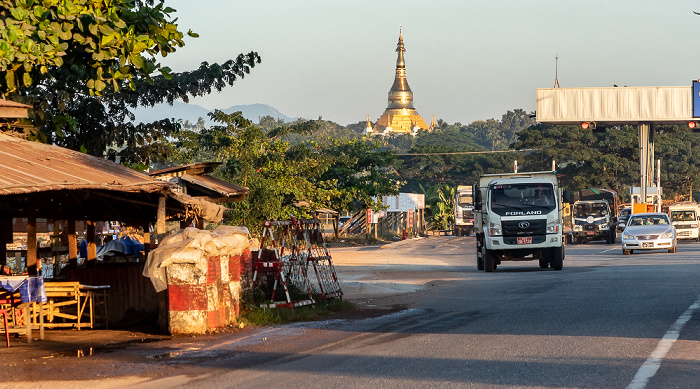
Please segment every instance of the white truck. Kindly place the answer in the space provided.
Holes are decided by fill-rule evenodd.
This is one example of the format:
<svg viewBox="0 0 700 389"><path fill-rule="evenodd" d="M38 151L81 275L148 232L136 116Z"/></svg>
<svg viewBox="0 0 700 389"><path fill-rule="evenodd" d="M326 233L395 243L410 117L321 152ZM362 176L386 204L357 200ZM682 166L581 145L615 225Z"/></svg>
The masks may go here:
<svg viewBox="0 0 700 389"><path fill-rule="evenodd" d="M462 185L457 186L454 204L454 217L455 235L460 236L470 236L474 229L474 213L473 190L473 186L467 186Z"/></svg>
<svg viewBox="0 0 700 389"><path fill-rule="evenodd" d="M539 266L544 269L550 267L556 270L562 270L565 256L562 234L563 227L562 218L562 196L566 202L570 202L568 191L560 191L556 172L532 172L524 173L490 174L481 176L475 191L475 227L477 247L477 269L492 273L502 261L520 261L539 260Z"/></svg>
<svg viewBox="0 0 700 389"><path fill-rule="evenodd" d="M669 214L672 224L676 228L677 239L692 239L697 242L700 241L700 230L699 226L700 220L700 206L698 203L689 201L676 203L669 206Z"/></svg>

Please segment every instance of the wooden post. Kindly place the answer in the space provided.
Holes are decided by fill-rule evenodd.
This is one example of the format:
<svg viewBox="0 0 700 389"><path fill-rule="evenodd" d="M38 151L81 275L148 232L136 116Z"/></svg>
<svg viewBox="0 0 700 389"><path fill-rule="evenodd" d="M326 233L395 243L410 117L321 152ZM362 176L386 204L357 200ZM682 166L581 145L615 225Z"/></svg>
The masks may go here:
<svg viewBox="0 0 700 389"><path fill-rule="evenodd" d="M77 266L78 248L76 229L76 223L74 219L69 219L67 222L67 227L68 249L69 259L68 266L73 268Z"/></svg>
<svg viewBox="0 0 700 389"><path fill-rule="evenodd" d="M86 229L87 251L87 255L86 262L95 265L96 253L96 249L95 234L96 236L95 222L89 219L86 223Z"/></svg>
<svg viewBox="0 0 700 389"><path fill-rule="evenodd" d="M144 258L141 259L144 263L148 257L148 255L150 251L151 244L150 233L150 223L147 222L142 225L143 231L144 240L143 245L144 243Z"/></svg>
<svg viewBox="0 0 700 389"><path fill-rule="evenodd" d="M160 195L157 212L156 229L156 236L158 245L163 238L166 232L166 201L167 197L164 195Z"/></svg>
<svg viewBox="0 0 700 389"><path fill-rule="evenodd" d="M60 221L53 221L53 234L51 238L52 246L54 249L52 254L53 264L53 273L52 278L55 278L58 274L60 270L60 255L58 251L58 246L59 248L61 242L60 229Z"/></svg>
<svg viewBox="0 0 700 389"><path fill-rule="evenodd" d="M12 239L12 218L7 214L1 214L0 217L0 264L5 265L7 264L7 243L10 243Z"/></svg>
<svg viewBox="0 0 700 389"><path fill-rule="evenodd" d="M28 217L27 226L27 241L26 260L27 274L37 276L41 265L39 260L37 262L37 251L36 228L36 217L32 215Z"/></svg>

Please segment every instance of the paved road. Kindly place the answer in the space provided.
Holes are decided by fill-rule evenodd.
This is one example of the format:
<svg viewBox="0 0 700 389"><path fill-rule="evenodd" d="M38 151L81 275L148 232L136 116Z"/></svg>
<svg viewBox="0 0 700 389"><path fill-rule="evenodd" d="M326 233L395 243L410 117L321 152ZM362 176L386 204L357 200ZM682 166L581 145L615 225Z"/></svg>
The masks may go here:
<svg viewBox="0 0 700 389"><path fill-rule="evenodd" d="M126 386L149 388L176 387L332 387L607 388L700 388L700 267L700 243L681 244L677 253L655 252L622 256L620 246L601 243L567 246L564 271L541 270L536 262L504 262L493 274L476 271L474 237L437 237L398 243L382 249L366 248L361 251L335 250L338 273L345 276L344 287L354 301L371 307L398 306L406 307L396 313L363 320L339 320L272 327L221 338L215 343L200 338L161 355L155 347L148 357L165 358L170 370L148 377L135 376L90 382L95 387ZM397 295L420 287L421 292Z"/></svg>

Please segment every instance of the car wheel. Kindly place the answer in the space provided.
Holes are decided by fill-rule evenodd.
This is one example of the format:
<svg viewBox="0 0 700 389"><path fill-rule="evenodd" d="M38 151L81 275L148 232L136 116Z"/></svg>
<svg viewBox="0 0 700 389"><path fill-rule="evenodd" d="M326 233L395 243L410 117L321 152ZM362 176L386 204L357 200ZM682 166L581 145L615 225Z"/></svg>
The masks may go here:
<svg viewBox="0 0 700 389"><path fill-rule="evenodd" d="M552 250L552 256L550 262L551 267L555 270L562 270L563 268L563 262L565 254L564 252L564 248L562 245L561 247L557 247L553 249Z"/></svg>
<svg viewBox="0 0 700 389"><path fill-rule="evenodd" d="M496 268L495 258L495 254L490 250L486 249L484 244L482 251L483 253L482 257L483 257L484 270L487 272L493 272Z"/></svg>
<svg viewBox="0 0 700 389"><path fill-rule="evenodd" d="M630 250L625 250L623 249L622 251L623 255L630 255L632 251Z"/></svg>

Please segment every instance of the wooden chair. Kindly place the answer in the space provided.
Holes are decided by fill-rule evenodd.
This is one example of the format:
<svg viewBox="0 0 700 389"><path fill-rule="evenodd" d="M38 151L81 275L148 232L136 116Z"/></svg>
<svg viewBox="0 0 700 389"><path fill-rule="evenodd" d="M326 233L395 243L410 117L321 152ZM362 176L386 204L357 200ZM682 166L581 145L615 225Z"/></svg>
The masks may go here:
<svg viewBox="0 0 700 389"><path fill-rule="evenodd" d="M5 336L6 334L6 343L8 348L10 347L9 332L8 322L7 315L7 311L4 309L0 309L0 313L3 317Z"/></svg>

